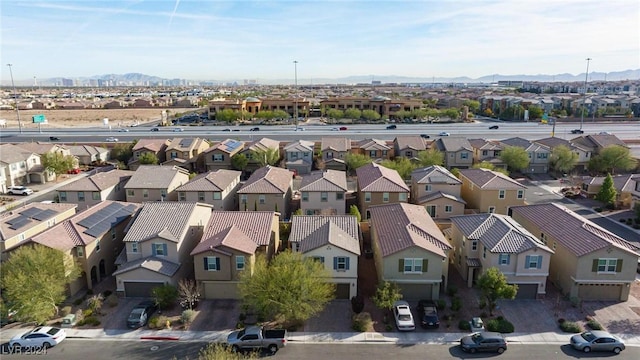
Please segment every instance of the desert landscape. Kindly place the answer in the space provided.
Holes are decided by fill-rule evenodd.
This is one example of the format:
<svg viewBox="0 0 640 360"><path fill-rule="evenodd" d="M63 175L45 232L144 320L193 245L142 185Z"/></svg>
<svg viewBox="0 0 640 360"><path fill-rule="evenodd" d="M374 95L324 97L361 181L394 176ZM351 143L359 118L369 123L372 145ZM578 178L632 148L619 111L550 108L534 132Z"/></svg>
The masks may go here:
<svg viewBox="0 0 640 360"><path fill-rule="evenodd" d="M203 111L196 108L126 108L124 109L92 109L70 110L21 110L19 111L23 129L38 129L39 125L32 122L32 116L37 115L44 115L47 120L47 124L42 124L42 128L99 127L103 127L103 119L109 119L109 125L115 128L120 127L126 127L134 125L141 125L148 122L157 121L161 120L162 115L162 111L167 111L170 120L176 114L198 111ZM18 128L18 124L17 115L15 110L2 110L0 113L0 119L6 120L6 124L3 128Z"/></svg>

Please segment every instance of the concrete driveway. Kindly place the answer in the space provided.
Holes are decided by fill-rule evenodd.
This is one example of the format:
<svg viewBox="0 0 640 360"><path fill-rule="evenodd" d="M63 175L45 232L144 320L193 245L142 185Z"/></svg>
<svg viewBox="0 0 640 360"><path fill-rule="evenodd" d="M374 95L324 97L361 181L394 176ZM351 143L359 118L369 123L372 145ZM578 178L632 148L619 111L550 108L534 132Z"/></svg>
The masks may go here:
<svg viewBox="0 0 640 360"><path fill-rule="evenodd" d="M196 310L197 314L189 329L193 331L211 331L235 329L238 322L241 311L240 300L220 299L218 300L201 300Z"/></svg>

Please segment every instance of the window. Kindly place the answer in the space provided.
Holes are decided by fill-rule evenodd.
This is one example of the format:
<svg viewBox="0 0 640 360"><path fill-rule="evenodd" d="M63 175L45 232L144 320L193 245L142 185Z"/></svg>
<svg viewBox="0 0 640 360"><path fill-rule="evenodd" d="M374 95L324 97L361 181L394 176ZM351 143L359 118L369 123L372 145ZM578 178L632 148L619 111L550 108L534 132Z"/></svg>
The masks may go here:
<svg viewBox="0 0 640 360"><path fill-rule="evenodd" d="M18 236L19 241L21 241L25 240L25 235L24 233L20 233Z"/></svg>
<svg viewBox="0 0 640 360"><path fill-rule="evenodd" d="M499 257L499 264L502 265L509 265L510 263L510 254L500 254Z"/></svg>
<svg viewBox="0 0 640 360"><path fill-rule="evenodd" d="M389 193L387 192L383 192L383 202L389 202Z"/></svg>
<svg viewBox="0 0 640 360"><path fill-rule="evenodd" d="M245 266L245 257L243 256L236 256L236 270L244 270Z"/></svg>
<svg viewBox="0 0 640 360"><path fill-rule="evenodd" d="M170 153L170 158L173 159L178 157L178 153L174 151L173 151L171 152Z"/></svg>
<svg viewBox="0 0 640 360"><path fill-rule="evenodd" d="M208 257L204 257L204 270L207 271L219 271L220 269L220 258L216 257L210 257L206 256Z"/></svg>
<svg viewBox="0 0 640 360"><path fill-rule="evenodd" d="M487 247L486 249L486 247L483 247L483 258L487 259L486 258Z"/></svg>
<svg viewBox="0 0 640 360"><path fill-rule="evenodd" d="M179 201L186 201L186 193L182 191L178 193Z"/></svg>
<svg viewBox="0 0 640 360"><path fill-rule="evenodd" d="M488 151L487 150L483 150L482 153L483 156L487 156L488 155Z"/></svg>
<svg viewBox="0 0 640 360"><path fill-rule="evenodd" d="M326 154L326 158L328 159L332 159L334 157L333 152L327 152Z"/></svg>
<svg viewBox="0 0 640 360"><path fill-rule="evenodd" d="M363 201L367 202L371 202L371 193L369 192L365 192L364 196L365 200Z"/></svg>
<svg viewBox="0 0 640 360"><path fill-rule="evenodd" d="M321 202L327 202L328 200L328 192L321 192Z"/></svg>
<svg viewBox="0 0 640 360"><path fill-rule="evenodd" d="M66 191L59 191L58 193L59 197L59 201L62 202L66 202L67 200L67 195Z"/></svg>
<svg viewBox="0 0 640 360"><path fill-rule="evenodd" d="M152 243L152 248L153 256L167 256L167 244L159 243L154 243L153 245Z"/></svg>
<svg viewBox="0 0 640 360"><path fill-rule="evenodd" d="M290 155L290 159L293 160L297 160L298 158L298 153L296 152L291 152Z"/></svg>
<svg viewBox="0 0 640 360"><path fill-rule="evenodd" d="M517 198L519 199L523 199L524 197L524 190L518 190L517 193Z"/></svg>
<svg viewBox="0 0 640 360"><path fill-rule="evenodd" d="M131 243L131 252L133 253L137 253L138 251L138 243Z"/></svg>
<svg viewBox="0 0 640 360"><path fill-rule="evenodd" d="M501 153L501 150L495 150L494 152L494 156L496 157L500 157Z"/></svg>
<svg viewBox="0 0 640 360"><path fill-rule="evenodd" d="M212 158L213 162L223 162L224 160L224 155L222 154L213 154Z"/></svg>
<svg viewBox="0 0 640 360"><path fill-rule="evenodd" d="M536 156L537 159L547 159L548 157L548 153L537 153Z"/></svg>
<svg viewBox="0 0 640 360"><path fill-rule="evenodd" d="M311 258L315 261L321 262L320 263L324 264L324 257L320 256L315 256Z"/></svg>
<svg viewBox="0 0 640 360"><path fill-rule="evenodd" d="M428 191L426 192L432 191L432 185L430 184L426 184L425 187L425 191Z"/></svg>
<svg viewBox="0 0 640 360"><path fill-rule="evenodd" d="M491 206L488 208L488 212L491 213L495 213L495 208L494 206Z"/></svg>
<svg viewBox="0 0 640 360"><path fill-rule="evenodd" d="M473 240L475 241L472 241L472 250L475 251L477 250L478 241L477 240Z"/></svg>
<svg viewBox="0 0 640 360"><path fill-rule="evenodd" d="M447 213L451 213L453 209L451 205L445 205L445 212Z"/></svg>
<svg viewBox="0 0 640 360"><path fill-rule="evenodd" d="M92 192L92 199L95 200L100 200L100 193L98 192Z"/></svg>
<svg viewBox="0 0 640 360"><path fill-rule="evenodd" d="M547 239L545 234L543 233L541 233L540 238L543 242L546 246L547 244Z"/></svg>
<svg viewBox="0 0 640 360"><path fill-rule="evenodd" d="M347 257L334 257L334 264L333 269L339 271L344 271L349 270L349 258Z"/></svg>
<svg viewBox="0 0 640 360"><path fill-rule="evenodd" d="M405 154L405 156L409 158L413 157L413 152L411 151L406 151Z"/></svg>
<svg viewBox="0 0 640 360"><path fill-rule="evenodd" d="M110 232L111 236L111 239L114 240L116 239L117 235L117 233L116 228L111 228Z"/></svg>
<svg viewBox="0 0 640 360"><path fill-rule="evenodd" d="M398 196L398 201L403 202L407 200L407 193L399 193Z"/></svg>
<svg viewBox="0 0 640 360"><path fill-rule="evenodd" d="M77 194L78 200L80 202L84 202L85 200L85 196L83 191L79 191Z"/></svg>
<svg viewBox="0 0 640 360"><path fill-rule="evenodd" d="M422 273L423 271L423 262L427 262L426 261L425 259L417 258L406 258L401 260L402 263L403 261L403 265L404 273Z"/></svg>
<svg viewBox="0 0 640 360"><path fill-rule="evenodd" d="M429 206L425 206L425 208L428 214L432 217L436 217L436 206L434 205L427 205Z"/></svg>
<svg viewBox="0 0 640 360"><path fill-rule="evenodd" d="M336 195L336 200L343 200L344 198L344 193L340 192L337 192Z"/></svg>
<svg viewBox="0 0 640 360"><path fill-rule="evenodd" d="M469 153L467 152L464 152L460 153L461 160L462 159L468 159Z"/></svg>
<svg viewBox="0 0 640 360"><path fill-rule="evenodd" d="M213 200L221 200L221 192L213 192Z"/></svg>
<svg viewBox="0 0 640 360"><path fill-rule="evenodd" d="M369 153L369 157L371 158L375 158L377 157L376 150L370 150Z"/></svg>
<svg viewBox="0 0 640 360"><path fill-rule="evenodd" d="M310 157L310 153L308 152L304 152L303 155L304 158L308 158Z"/></svg>
<svg viewBox="0 0 640 360"><path fill-rule="evenodd" d="M505 197L505 190L499 190L499 199L504 199Z"/></svg>
<svg viewBox="0 0 640 360"><path fill-rule="evenodd" d="M133 197L134 195L135 197L135 193L133 189L127 189L127 196Z"/></svg>
<svg viewBox="0 0 640 360"><path fill-rule="evenodd" d="M305 202L309 201L309 193L307 192L302 192L302 196L301 197L303 202Z"/></svg>
<svg viewBox="0 0 640 360"><path fill-rule="evenodd" d="M242 194L240 197L240 199L241 203L242 203L246 204L247 202L247 196L246 194Z"/></svg>
<svg viewBox="0 0 640 360"><path fill-rule="evenodd" d="M161 192L161 198L163 199L167 197L167 190L165 189L161 189L160 194Z"/></svg>
<svg viewBox="0 0 640 360"><path fill-rule="evenodd" d="M78 246L77 248L76 246L76 256L79 257L83 257L84 255L84 248L82 246Z"/></svg>
<svg viewBox="0 0 640 360"><path fill-rule="evenodd" d="M382 150L382 157L387 157L388 153L388 151L386 150Z"/></svg>
<svg viewBox="0 0 640 360"><path fill-rule="evenodd" d="M259 195L259 204L265 204L266 198L265 200L265 195Z"/></svg>
<svg viewBox="0 0 640 360"><path fill-rule="evenodd" d="M149 197L148 190L149 189L143 189L143 198L147 198Z"/></svg>
<svg viewBox="0 0 640 360"><path fill-rule="evenodd" d="M205 193L199 191L198 194L198 201L205 201Z"/></svg>
<svg viewBox="0 0 640 360"><path fill-rule="evenodd" d="M539 269L541 268L542 260L542 256L540 255L536 256L532 256L528 255L525 259L525 269Z"/></svg>
<svg viewBox="0 0 640 360"><path fill-rule="evenodd" d="M618 272L621 270L622 260L616 259L609 259L603 258L605 259L596 259L594 260L594 264L595 266L597 261L597 272L613 273Z"/></svg>
<svg viewBox="0 0 640 360"><path fill-rule="evenodd" d="M96 242L95 251L98 252L99 252L101 248L100 239L97 239Z"/></svg>

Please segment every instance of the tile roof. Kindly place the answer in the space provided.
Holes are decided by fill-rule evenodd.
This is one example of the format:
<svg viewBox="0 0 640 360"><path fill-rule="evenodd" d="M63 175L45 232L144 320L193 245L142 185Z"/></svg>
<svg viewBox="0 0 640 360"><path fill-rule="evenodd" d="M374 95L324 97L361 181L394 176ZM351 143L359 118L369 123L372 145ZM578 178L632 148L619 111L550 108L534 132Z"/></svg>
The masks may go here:
<svg viewBox="0 0 640 360"><path fill-rule="evenodd" d="M459 197L439 191L430 193L416 199L416 203L421 205L427 203L425 202L430 202L440 198L444 198L457 202L464 204L466 204L466 201Z"/></svg>
<svg viewBox="0 0 640 360"><path fill-rule="evenodd" d="M302 140L298 140L296 141L288 144L284 147L284 151L289 152L313 152L315 145L316 144L312 141Z"/></svg>
<svg viewBox="0 0 640 360"><path fill-rule="evenodd" d="M297 215L292 217L291 231L288 241L300 243L300 251L304 253L329 244L336 246L357 255L360 255L359 226L356 217L351 215Z"/></svg>
<svg viewBox="0 0 640 360"><path fill-rule="evenodd" d="M0 144L0 162L8 164L11 164L19 162L24 161L30 156L35 153L31 152L33 151L28 150L16 145L10 144Z"/></svg>
<svg viewBox="0 0 640 360"><path fill-rule="evenodd" d="M334 170L326 169L328 170L314 171L309 174L304 175L299 189L301 191L310 191L314 192L323 191L331 192L348 191L346 173L343 171Z"/></svg>
<svg viewBox="0 0 640 360"><path fill-rule="evenodd" d="M499 142L495 141L488 141L484 139L470 139L468 140L472 148L482 150L502 150L504 147Z"/></svg>
<svg viewBox="0 0 640 360"><path fill-rule="evenodd" d="M132 149L133 152L141 150L148 150L157 153L164 149L167 145L168 141L167 139L159 139L141 138L137 142Z"/></svg>
<svg viewBox="0 0 640 360"><path fill-rule="evenodd" d="M160 237L177 243L181 241L189 227L189 221L196 208L200 206L212 208L210 205L193 202L175 202L168 201L164 202L149 202L143 203L141 208L132 220L127 230L123 242L141 242L156 237Z"/></svg>
<svg viewBox="0 0 640 360"><path fill-rule="evenodd" d="M121 182L129 180L134 173L134 171L114 169L109 171L96 173L96 174L81 178L68 184L64 185L57 189L59 191L101 191L114 186Z"/></svg>
<svg viewBox="0 0 640 360"><path fill-rule="evenodd" d="M359 191L370 192L408 192L409 188L396 170L387 168L383 166L374 163L370 163L356 169L357 178Z"/></svg>
<svg viewBox="0 0 640 360"><path fill-rule="evenodd" d="M240 178L242 172L233 170L220 169L215 171L211 171L197 176L185 184L177 188L176 191L207 191L220 192L224 190L232 183Z"/></svg>
<svg viewBox="0 0 640 360"><path fill-rule="evenodd" d="M618 145L624 147L628 147L628 145L616 136L612 134L607 134L603 135L586 135L590 140L599 147L602 148L613 145Z"/></svg>
<svg viewBox="0 0 640 360"><path fill-rule="evenodd" d="M141 268L167 276L171 277L177 272L181 265L180 263L175 263L163 258L150 256L150 257L143 258L128 262L122 265L118 270L113 273L113 275L118 275Z"/></svg>
<svg viewBox="0 0 640 360"><path fill-rule="evenodd" d="M440 148L442 151L451 152L455 152L465 150L472 152L473 148L470 143L466 138L458 137L442 137L438 139L436 139L439 150Z"/></svg>
<svg viewBox="0 0 640 360"><path fill-rule="evenodd" d="M479 187L483 189L526 189L527 187L501 173L481 168L476 169L460 169L460 174Z"/></svg>
<svg viewBox="0 0 640 360"><path fill-rule="evenodd" d="M394 138L394 142L399 150L401 151L405 149L411 149L419 151L426 150L425 142L423 138L417 135L415 136L401 136Z"/></svg>
<svg viewBox="0 0 640 360"><path fill-rule="evenodd" d="M183 152L187 151L188 152L194 149L200 148L205 141L204 139L196 137L197 138L175 138L170 140L165 151L169 151L173 150Z"/></svg>
<svg viewBox="0 0 640 360"><path fill-rule="evenodd" d="M39 223L43 223L55 217L60 213L77 208L77 204L69 203L55 203L51 204L45 203L36 203L27 204L23 206L17 207L0 214L0 240L3 241L12 238L25 231L24 226L32 227ZM36 210L44 211L51 210L45 213L41 212L42 216L35 216L31 214L38 212ZM19 219L25 219L25 216L30 221L22 220L23 224L19 225Z"/></svg>
<svg viewBox="0 0 640 360"><path fill-rule="evenodd" d="M349 139L341 137L327 138L323 137L321 140L321 151L330 150L341 152L345 152L351 149L351 142Z"/></svg>
<svg viewBox="0 0 640 360"><path fill-rule="evenodd" d="M210 147L203 152L205 153L209 153L216 150L232 155L237 153L243 150L245 146L245 142L233 139L226 139Z"/></svg>
<svg viewBox="0 0 640 360"><path fill-rule="evenodd" d="M56 151L58 149L68 149L63 145L53 143L43 142L28 142L26 143L21 143L16 145L22 148L29 152L32 152L36 154L44 154L50 152Z"/></svg>
<svg viewBox="0 0 640 360"><path fill-rule="evenodd" d="M280 143L279 141L267 138L261 138L261 139L250 144L246 146L245 150L248 151L265 151L268 149L275 149L279 151L280 147Z"/></svg>
<svg viewBox="0 0 640 360"><path fill-rule="evenodd" d="M181 173L188 175L188 170L175 166L150 165L141 165L135 172L125 186L125 189L167 189L174 179L176 175Z"/></svg>
<svg viewBox="0 0 640 360"><path fill-rule="evenodd" d="M630 242L602 228L596 224L565 207L559 204L553 203L541 204L521 206L514 206L509 209L514 214L518 214L539 227L541 232L555 239L561 244L578 257L583 256L598 250L612 246L629 253L640 256L638 245Z"/></svg>
<svg viewBox="0 0 640 360"><path fill-rule="evenodd" d="M258 246L256 242L248 236L235 224L231 224L231 225L217 233L214 234L198 244L191 253L192 256L209 251L217 251L228 254L224 249L224 247L237 250L247 254L254 254Z"/></svg>
<svg viewBox="0 0 640 360"><path fill-rule="evenodd" d="M372 206L368 208L371 216L370 222L377 235L382 256L385 257L411 247L416 246L446 258L448 252L451 248L447 240L442 232L429 215L423 206L404 203L389 204Z"/></svg>
<svg viewBox="0 0 640 360"><path fill-rule="evenodd" d="M72 155L77 156L91 156L99 154L109 153L109 150L103 147L100 147L88 145L70 145L69 148Z"/></svg>
<svg viewBox="0 0 640 360"><path fill-rule="evenodd" d="M289 170L268 165L253 172L248 180L238 191L239 194L284 194L288 192L291 186L294 173Z"/></svg>
<svg viewBox="0 0 640 360"><path fill-rule="evenodd" d="M508 216L492 213L494 214L481 214L454 216L450 218L454 226L458 227L462 234L470 240L478 240L493 253L521 253L528 250L536 248L542 249L552 252L549 248L517 222Z"/></svg>
<svg viewBox="0 0 640 360"><path fill-rule="evenodd" d="M383 140L373 139L364 139L358 142L357 143L357 147L363 150L368 151L373 151L371 150L379 151L390 150L391 148L385 143L387 142Z"/></svg>
<svg viewBox="0 0 640 360"><path fill-rule="evenodd" d="M448 184L452 185L461 184L463 182L453 175L450 171L445 168L441 166L436 165L432 165L424 168L415 169L411 174L412 179L418 184Z"/></svg>
<svg viewBox="0 0 640 360"><path fill-rule="evenodd" d="M512 146L524 148L528 148L531 144L532 143L528 140L518 137L512 137L514 138L510 138L502 140L501 143L506 145L508 146Z"/></svg>
<svg viewBox="0 0 640 360"><path fill-rule="evenodd" d="M640 175L636 174L626 174L624 175L616 175L612 176L614 187L618 193L623 192L633 192L635 188L635 179ZM602 176L597 177L588 177L582 180L585 183L591 185L602 185L606 177Z"/></svg>
<svg viewBox="0 0 640 360"><path fill-rule="evenodd" d="M260 246L268 246L271 241L271 234L273 220L277 213L268 211L251 211L247 212L235 211L212 211L210 219L204 231L201 242L205 242L233 226L256 244Z"/></svg>

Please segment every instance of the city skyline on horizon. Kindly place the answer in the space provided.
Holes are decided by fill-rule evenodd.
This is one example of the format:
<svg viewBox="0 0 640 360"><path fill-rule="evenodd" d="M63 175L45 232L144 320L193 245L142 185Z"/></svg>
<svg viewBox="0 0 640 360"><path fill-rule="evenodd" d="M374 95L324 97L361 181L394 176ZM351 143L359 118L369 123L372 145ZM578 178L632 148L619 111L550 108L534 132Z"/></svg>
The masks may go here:
<svg viewBox="0 0 640 360"><path fill-rule="evenodd" d="M11 79L6 64L12 64L13 79L21 81L60 77L87 78L102 74L141 73L171 79L234 81L241 79L294 79L294 64L297 80L360 76L439 78L479 78L490 74L511 75L540 74L584 74L590 57L589 74L640 69L640 31L628 31L640 27L640 2L627 0L599 1L506 0L458 1L450 2L401 0L370 2L356 0L334 1L223 1L119 1L106 3L94 1L53 1L27 2L8 0L0 4L0 28L3 34L1 48L3 68L1 82L6 85Z"/></svg>

